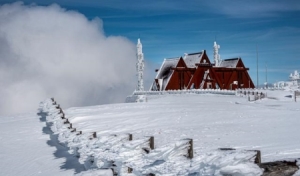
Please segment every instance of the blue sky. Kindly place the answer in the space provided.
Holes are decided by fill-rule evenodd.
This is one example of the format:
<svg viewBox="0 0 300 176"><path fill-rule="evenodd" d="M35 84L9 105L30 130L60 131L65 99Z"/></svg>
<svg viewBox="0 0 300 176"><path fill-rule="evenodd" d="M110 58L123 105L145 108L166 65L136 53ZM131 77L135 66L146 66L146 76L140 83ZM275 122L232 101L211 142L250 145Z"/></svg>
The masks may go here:
<svg viewBox="0 0 300 176"><path fill-rule="evenodd" d="M210 59L213 60L212 46L216 36L218 44L221 45L220 51L221 59L240 57L242 58L246 66L250 68L249 72L255 85L256 83L256 45L258 49L259 67L259 84L265 83L265 67L267 64L268 70L268 82L273 83L276 81L288 79L289 74L295 70L300 71L300 2L297 0L266 0L262 1L258 0L219 0L199 1L193 0L189 1L165 0L156 1L130 0L108 0L104 1L80 0L62 0L58 1L44 0L33 1L25 0L25 4L49 5L55 3L68 10L72 10L77 11L85 15L88 19L92 19L96 17L102 19L104 31L107 36L123 36L135 43L139 36L142 41L145 58L150 62L158 67L162 62L164 58L177 56L181 56L185 53L195 52L200 51L205 49ZM16 2L14 1L0 0L1 4Z"/></svg>

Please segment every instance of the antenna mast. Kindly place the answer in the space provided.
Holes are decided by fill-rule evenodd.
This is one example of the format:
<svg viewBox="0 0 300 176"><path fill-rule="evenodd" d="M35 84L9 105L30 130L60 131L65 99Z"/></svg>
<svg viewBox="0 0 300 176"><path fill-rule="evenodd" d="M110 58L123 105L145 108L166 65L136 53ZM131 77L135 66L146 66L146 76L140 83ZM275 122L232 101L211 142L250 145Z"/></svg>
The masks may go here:
<svg viewBox="0 0 300 176"><path fill-rule="evenodd" d="M257 83L256 88L258 88L259 81L258 74L258 54L257 43L256 45L256 55L257 59L256 57L257 71Z"/></svg>
<svg viewBox="0 0 300 176"><path fill-rule="evenodd" d="M142 50L142 44L140 40L140 38L138 38L137 49L137 65L136 63L137 74L138 80L137 91L144 91L143 79L144 63L144 58Z"/></svg>
<svg viewBox="0 0 300 176"><path fill-rule="evenodd" d="M217 45L216 41L214 41L213 50L214 48L214 59L215 67L218 67L220 64L220 54L219 56L218 52L220 48L220 45Z"/></svg>

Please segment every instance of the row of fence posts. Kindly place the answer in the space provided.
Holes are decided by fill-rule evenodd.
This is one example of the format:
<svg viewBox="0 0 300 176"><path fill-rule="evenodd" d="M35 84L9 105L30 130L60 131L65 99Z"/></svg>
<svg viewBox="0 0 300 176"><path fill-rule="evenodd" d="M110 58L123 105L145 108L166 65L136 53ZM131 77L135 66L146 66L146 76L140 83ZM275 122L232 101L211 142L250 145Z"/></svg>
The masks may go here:
<svg viewBox="0 0 300 176"><path fill-rule="evenodd" d="M247 94L248 96L248 101L252 100L250 99L250 95L254 96L254 101L258 100L259 99L265 98L266 96L264 93L260 92L261 93L253 91L249 91L243 90L245 91L240 90L239 93L240 94L242 94L246 96Z"/></svg>
<svg viewBox="0 0 300 176"><path fill-rule="evenodd" d="M63 118L64 122L62 123L66 124L70 124L69 125L68 129L70 129L70 132L76 132L76 128L73 128L72 122L71 124L69 120L69 118L68 120L65 116L65 114L59 104L57 104L55 100L53 99L55 98L51 98L52 102L52 106L53 104L56 108L57 110L58 108L59 112L58 114L62 114L61 117L62 120ZM82 134L82 131L78 131L77 135L78 135Z"/></svg>
<svg viewBox="0 0 300 176"><path fill-rule="evenodd" d="M265 94L261 92L260 93L252 91L251 92L249 91L243 90L245 91L240 90L239 92L238 90L239 94L248 95L248 101L250 101L250 95L251 95L255 96L255 100L261 99L266 97L266 94ZM299 91L295 91L293 92L294 102L297 102L297 96L300 95L300 92Z"/></svg>
<svg viewBox="0 0 300 176"><path fill-rule="evenodd" d="M70 132L76 132L76 128L74 128L72 123L70 122L68 118L65 117L65 114L59 104L58 105L54 99L55 98L51 98L52 102L52 106L53 104L59 111L58 115L59 114L63 114L61 115L61 119L65 120L64 123L65 124L69 124L68 130L69 128L70 130ZM188 139L189 147L187 151L187 153L186 157L190 159L194 158L193 157L193 139ZM154 138L155 137L151 136L149 138L149 146L150 150L153 150L155 147L154 142ZM97 138L97 133L93 131L89 139L91 140L95 138ZM128 134L128 140L131 141L133 140L133 136L132 134ZM128 167L128 173L132 173L133 172L133 168ZM149 148L143 148L143 149L147 154L151 152L147 149ZM118 175L117 174L112 167L111 169L114 175ZM76 135L81 135L82 133L82 131L78 131ZM149 176L155 176L155 174L151 173L150 172ZM113 160L112 162L114 162Z"/></svg>
<svg viewBox="0 0 300 176"><path fill-rule="evenodd" d="M70 130L70 132L76 132L76 128L73 127L72 123L66 118L64 113L60 106L60 105L55 102L54 98L51 98L52 102L52 105L55 105L56 109L60 110L58 114L62 114L61 117L61 118L65 120L64 123L65 124L69 124L68 130L69 128ZM273 163L262 163L261 156L261 151L259 150L245 150L248 151L252 151L256 152L254 160L254 163L260 167L262 168L267 166L264 165L268 165L268 164L272 166L275 164ZM193 147L193 139L187 139L188 141L189 146L187 150L187 155L184 156L191 160L194 156ZM155 147L154 142L154 138L155 137L151 136L149 138L149 146L150 150L153 150ZM291 165L291 167L296 167L298 171L298 169L299 169L295 162L287 162L285 161L283 162L288 164L286 165ZM93 140L91 139L97 138L97 134L96 132L92 132L90 139ZM234 148L220 148L218 149L222 151L235 150ZM132 134L128 134L128 140L131 141L133 140L133 136ZM128 173L132 173L133 172L133 168L128 167ZM144 150L147 154L151 152L147 149L149 148L144 148ZM112 167L111 169L114 175L118 175L117 174ZM81 135L82 133L82 131L78 131L76 135ZM150 176L155 176L155 174L151 173L147 175ZM113 161L112 161L113 163L115 162Z"/></svg>

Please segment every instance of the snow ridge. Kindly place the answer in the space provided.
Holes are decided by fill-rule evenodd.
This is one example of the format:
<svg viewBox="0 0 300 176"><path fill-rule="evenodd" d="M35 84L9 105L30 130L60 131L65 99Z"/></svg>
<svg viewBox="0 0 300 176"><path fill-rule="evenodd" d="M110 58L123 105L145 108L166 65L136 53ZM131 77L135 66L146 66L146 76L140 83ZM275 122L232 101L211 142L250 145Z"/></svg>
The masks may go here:
<svg viewBox="0 0 300 176"><path fill-rule="evenodd" d="M225 175L231 175L235 176L242 175L254 176L262 174L262 171L254 162L256 152L246 151L223 151L217 150L204 154L199 154L191 159L186 157L190 147L189 140L185 139L178 141L174 144L169 144L155 149L151 149L148 137L130 141L128 134L99 136L96 134L78 132L70 123L61 109L52 98L40 103L39 111L47 113L46 121L51 125L51 129L54 134L58 134L58 139L60 143L69 148L69 152L79 159L79 162L84 165L87 170L86 172L81 172L80 175L88 175L92 173L97 173L102 169L106 169L110 168L119 175L144 175L148 174L163 175L214 175L218 176Z"/></svg>

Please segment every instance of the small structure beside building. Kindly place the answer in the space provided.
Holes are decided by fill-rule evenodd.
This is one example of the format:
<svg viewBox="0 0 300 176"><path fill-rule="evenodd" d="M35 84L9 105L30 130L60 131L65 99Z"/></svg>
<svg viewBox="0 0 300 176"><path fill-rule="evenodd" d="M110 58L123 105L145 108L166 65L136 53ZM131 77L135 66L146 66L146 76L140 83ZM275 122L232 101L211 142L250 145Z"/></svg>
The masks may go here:
<svg viewBox="0 0 300 176"><path fill-rule="evenodd" d="M300 84L300 75L298 71L296 70L295 69L294 74L292 72L289 77L290 79L293 83L293 85L299 86Z"/></svg>
<svg viewBox="0 0 300 176"><path fill-rule="evenodd" d="M280 81L273 84L274 88L280 89L295 90L299 90L300 88L300 75L298 71L296 69L294 72L290 74L289 79L289 81Z"/></svg>
<svg viewBox="0 0 300 176"><path fill-rule="evenodd" d="M214 41L214 63L211 63L207 55L205 50L195 53L186 54L182 57L169 58L164 60L160 68L156 70L157 74L153 83L150 89L152 91L177 90L190 89L221 89L234 90L238 88L255 88L255 87L249 74L248 73L249 68L246 68L241 58L236 58L221 60L218 50L221 47Z"/></svg>

